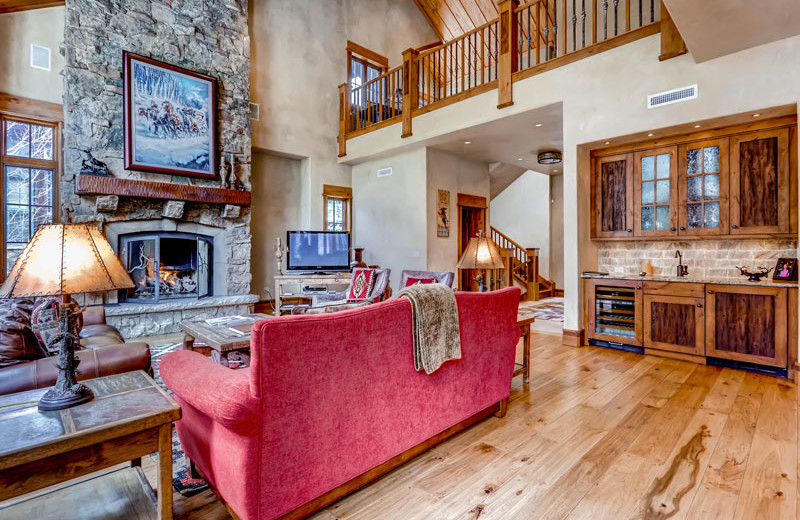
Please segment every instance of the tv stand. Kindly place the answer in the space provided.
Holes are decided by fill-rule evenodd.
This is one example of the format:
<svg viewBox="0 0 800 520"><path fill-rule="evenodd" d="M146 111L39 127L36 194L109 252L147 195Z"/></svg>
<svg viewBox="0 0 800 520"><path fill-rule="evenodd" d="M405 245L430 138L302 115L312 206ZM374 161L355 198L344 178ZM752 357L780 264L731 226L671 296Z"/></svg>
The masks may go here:
<svg viewBox="0 0 800 520"><path fill-rule="evenodd" d="M295 306L285 305L281 302L285 299L302 297L311 298L322 293L319 291L305 291L304 288L308 286L325 286L326 289L323 294L335 289L342 290L351 284L352 275L350 272L322 274L314 273L289 273L275 276L275 292L274 296L275 302L275 316L281 316L281 311L288 312Z"/></svg>

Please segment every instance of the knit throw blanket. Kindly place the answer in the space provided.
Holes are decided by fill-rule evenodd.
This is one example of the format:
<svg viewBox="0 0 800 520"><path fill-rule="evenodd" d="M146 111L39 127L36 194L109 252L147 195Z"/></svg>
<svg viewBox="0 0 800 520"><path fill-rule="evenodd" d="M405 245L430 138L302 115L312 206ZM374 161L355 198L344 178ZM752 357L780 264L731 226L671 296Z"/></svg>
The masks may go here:
<svg viewBox="0 0 800 520"><path fill-rule="evenodd" d="M403 289L398 293L398 297L405 297L409 299L412 307L412 328L415 369L430 374L436 371L446 361L461 358L458 309L453 290L442 283L412 285Z"/></svg>

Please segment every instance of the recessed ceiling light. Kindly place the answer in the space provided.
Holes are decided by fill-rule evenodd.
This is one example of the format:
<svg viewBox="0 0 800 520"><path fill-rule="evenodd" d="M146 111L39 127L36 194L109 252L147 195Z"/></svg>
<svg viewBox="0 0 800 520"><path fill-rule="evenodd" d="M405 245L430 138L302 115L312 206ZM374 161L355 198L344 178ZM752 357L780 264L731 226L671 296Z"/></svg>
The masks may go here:
<svg viewBox="0 0 800 520"><path fill-rule="evenodd" d="M760 117L761 114L760 113L757 113L753 114L753 117Z"/></svg>
<svg viewBox="0 0 800 520"><path fill-rule="evenodd" d="M558 173L560 171L558 169L554 169L553 171L554 173Z"/></svg>
<svg viewBox="0 0 800 520"><path fill-rule="evenodd" d="M609 142L611 141L606 141L605 144L606 145L612 144Z"/></svg>
<svg viewBox="0 0 800 520"><path fill-rule="evenodd" d="M540 123L539 123L534 126L538 127L542 127L544 125Z"/></svg>
<svg viewBox="0 0 800 520"><path fill-rule="evenodd" d="M647 133L648 137L652 137L655 135L652 133L648 133L648 135Z"/></svg>
<svg viewBox="0 0 800 520"><path fill-rule="evenodd" d="M700 124L696 124L695 126L694 124L694 128L701 128L701 125Z"/></svg>
<svg viewBox="0 0 800 520"><path fill-rule="evenodd" d="M468 145L472 144L471 141L464 141L465 146L466 145Z"/></svg>
<svg viewBox="0 0 800 520"><path fill-rule="evenodd" d="M521 161L523 160L523 158L519 158L516 160Z"/></svg>

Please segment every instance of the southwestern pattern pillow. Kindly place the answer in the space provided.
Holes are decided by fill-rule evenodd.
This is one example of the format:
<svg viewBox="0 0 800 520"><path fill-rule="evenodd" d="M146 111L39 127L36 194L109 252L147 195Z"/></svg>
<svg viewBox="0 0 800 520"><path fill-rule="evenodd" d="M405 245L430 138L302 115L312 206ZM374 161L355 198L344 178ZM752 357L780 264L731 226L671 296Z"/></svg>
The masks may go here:
<svg viewBox="0 0 800 520"><path fill-rule="evenodd" d="M375 281L375 269L367 269L357 268L353 270L353 276L351 286L348 295L348 300L353 299L362 299L369 298Z"/></svg>
<svg viewBox="0 0 800 520"><path fill-rule="evenodd" d="M430 284L435 283L438 281L433 278L417 278L409 277L406 281L405 287L418 284Z"/></svg>

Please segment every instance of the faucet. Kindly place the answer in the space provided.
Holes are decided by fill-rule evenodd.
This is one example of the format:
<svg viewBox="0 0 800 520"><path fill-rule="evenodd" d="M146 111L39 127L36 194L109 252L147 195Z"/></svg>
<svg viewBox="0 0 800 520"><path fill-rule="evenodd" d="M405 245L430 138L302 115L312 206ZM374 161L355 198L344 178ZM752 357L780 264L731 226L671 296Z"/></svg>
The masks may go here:
<svg viewBox="0 0 800 520"><path fill-rule="evenodd" d="M679 263L677 267L677 277L683 277L688 275L688 266L682 264L682 254L680 250L676 250L675 254L675 258L679 258Z"/></svg>

